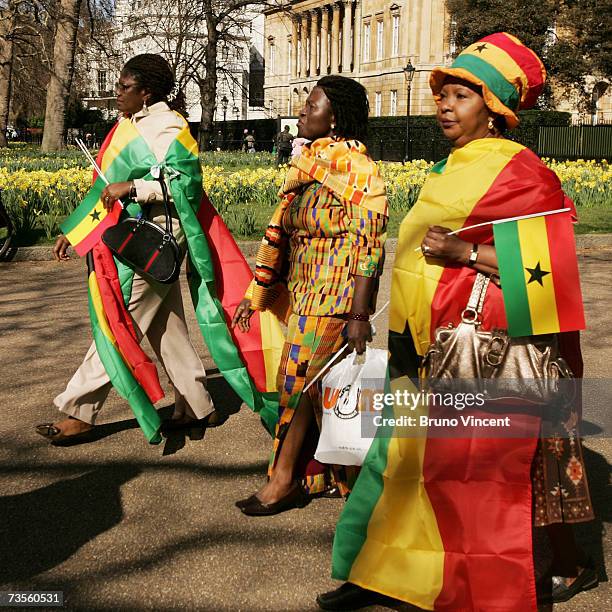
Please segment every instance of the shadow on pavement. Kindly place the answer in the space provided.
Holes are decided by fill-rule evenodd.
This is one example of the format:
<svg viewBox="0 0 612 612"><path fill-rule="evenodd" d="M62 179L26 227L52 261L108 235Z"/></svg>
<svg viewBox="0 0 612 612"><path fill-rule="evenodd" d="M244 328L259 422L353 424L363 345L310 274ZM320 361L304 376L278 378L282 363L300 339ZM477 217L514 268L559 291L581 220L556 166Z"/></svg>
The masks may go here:
<svg viewBox="0 0 612 612"><path fill-rule="evenodd" d="M612 522L612 490L609 479L611 467L605 457L583 445L583 453L595 517L593 521L586 523L579 523L574 526L577 540L593 560L598 569L600 582L609 581L605 565L605 559L603 547L604 525Z"/></svg>
<svg viewBox="0 0 612 612"><path fill-rule="evenodd" d="M222 418L229 418L230 416L239 412L243 401L227 382L219 373L217 369L212 370L208 370L207 388L213 400L216 410ZM163 456L173 455L185 447L187 437L192 441L204 439L206 431L206 427L195 427L176 431L167 434L163 452ZM170 417L169 413L166 418Z"/></svg>
<svg viewBox="0 0 612 612"><path fill-rule="evenodd" d="M76 478L63 480L27 493L0 497L0 514L3 518L0 524L0 583L25 581L58 565L72 556L77 550L100 534L118 524L123 518L120 490L121 485L137 476L141 471L133 466L115 465L95 469Z"/></svg>

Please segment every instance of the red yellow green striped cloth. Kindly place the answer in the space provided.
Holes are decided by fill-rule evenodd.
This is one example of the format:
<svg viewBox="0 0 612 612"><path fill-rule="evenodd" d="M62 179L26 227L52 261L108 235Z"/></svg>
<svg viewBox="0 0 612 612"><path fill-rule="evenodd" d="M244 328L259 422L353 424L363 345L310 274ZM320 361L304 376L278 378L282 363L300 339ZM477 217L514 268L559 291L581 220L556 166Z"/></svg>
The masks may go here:
<svg viewBox="0 0 612 612"><path fill-rule="evenodd" d="M197 321L212 357L224 377L246 404L259 413L267 429L273 433L278 416L275 379L284 339L279 323L271 313L258 313L253 317L251 334L236 333L229 326L235 307L242 298L253 276L247 263L230 233L204 193L197 144L191 135L187 122L183 120L183 128L171 145L162 164L169 170L171 192L187 241L190 274L188 278ZM93 248L90 260L90 314L96 345L111 381L119 393L128 400L149 442L160 442L159 420L152 404L162 397L156 372L150 373L152 365L138 344L125 305L128 301L133 270L111 257L100 239L105 227L117 220L109 215L93 220L91 214L99 209L100 179L94 175L94 186L81 204L62 226L67 236L81 254ZM123 119L107 136L98 157L98 164L110 182L126 181L136 178L150 178L150 169L157 161L131 121ZM129 203L126 213L135 216L143 211L137 203ZM106 291L99 290L103 280Z"/></svg>
<svg viewBox="0 0 612 612"><path fill-rule="evenodd" d="M428 437L428 427L418 428L408 436L391 427L380 428L338 523L333 547L332 576L410 603L426 610L527 612L536 610L531 534L532 507L530 469L539 430L539 418L524 414L513 419L526 437L479 436L467 426L459 436ZM473 284L475 271L465 266L445 265L416 251L430 225L446 226L453 230L499 219L554 210L571 205L562 192L559 180L532 152L517 143L502 139L481 139L453 151L445 163L438 163L423 187L418 201L401 225L392 281L390 321L391 390L415 390L406 374L430 345L436 328L459 322ZM507 328L502 291L491 284L484 304L483 329ZM484 245L494 242L491 224L462 232L461 238ZM423 406L410 416L437 416L434 408ZM388 416L401 416L403 407L388 406Z"/></svg>
<svg viewBox="0 0 612 612"><path fill-rule="evenodd" d="M519 122L517 114L518 110L532 108L543 89L546 77L546 71L542 62L535 52L524 45L518 38L503 32L499 32L485 37L463 50L456 58L450 67L433 68L429 83L435 96L439 93L447 75L463 79L480 86L485 103L490 110L505 117L509 128L515 127Z"/></svg>

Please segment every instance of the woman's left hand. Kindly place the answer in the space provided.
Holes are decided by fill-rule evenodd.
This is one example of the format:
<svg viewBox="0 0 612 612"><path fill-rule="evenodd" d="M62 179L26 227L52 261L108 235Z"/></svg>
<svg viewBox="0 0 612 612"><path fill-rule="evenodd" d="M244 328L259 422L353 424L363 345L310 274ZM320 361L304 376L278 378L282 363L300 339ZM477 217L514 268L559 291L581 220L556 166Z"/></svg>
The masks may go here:
<svg viewBox="0 0 612 612"><path fill-rule="evenodd" d="M356 350L357 354L361 354L365 352L367 343L372 341L371 325L369 321L362 321L350 319L347 324L347 332L348 348L349 352Z"/></svg>
<svg viewBox="0 0 612 612"><path fill-rule="evenodd" d="M103 190L100 197L105 209L110 212L114 205L115 201L127 198L131 190L132 182L128 181L129 182L118 182L107 185Z"/></svg>
<svg viewBox="0 0 612 612"><path fill-rule="evenodd" d="M455 235L449 235L452 229L440 226L430 226L430 227L421 244L421 249L424 256L437 258L464 263L468 260L472 249L472 244L460 239Z"/></svg>

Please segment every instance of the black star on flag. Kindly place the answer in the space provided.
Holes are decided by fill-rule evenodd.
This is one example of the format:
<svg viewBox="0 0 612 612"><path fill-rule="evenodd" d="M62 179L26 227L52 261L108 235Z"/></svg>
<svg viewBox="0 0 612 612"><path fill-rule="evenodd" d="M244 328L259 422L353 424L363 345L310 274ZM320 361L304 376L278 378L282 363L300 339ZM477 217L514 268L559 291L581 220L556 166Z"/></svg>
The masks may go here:
<svg viewBox="0 0 612 612"><path fill-rule="evenodd" d="M479 45L474 49L480 53L487 49L487 45L488 44L484 43Z"/></svg>
<svg viewBox="0 0 612 612"><path fill-rule="evenodd" d="M529 284L533 282L538 282L542 287L543 285L542 279L547 275L550 274L550 271L545 271L541 269L539 260L535 268L524 268L529 272L530 276L528 283Z"/></svg>
<svg viewBox="0 0 612 612"><path fill-rule="evenodd" d="M95 210L88 216L92 217L92 220L95 221L99 221L100 219L100 212L97 210Z"/></svg>

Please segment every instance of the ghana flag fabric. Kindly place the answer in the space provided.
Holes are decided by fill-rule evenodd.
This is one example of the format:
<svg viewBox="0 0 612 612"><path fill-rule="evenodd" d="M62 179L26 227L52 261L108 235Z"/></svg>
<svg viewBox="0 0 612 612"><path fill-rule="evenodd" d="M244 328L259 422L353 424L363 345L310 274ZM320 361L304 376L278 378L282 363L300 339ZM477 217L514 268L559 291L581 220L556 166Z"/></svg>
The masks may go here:
<svg viewBox="0 0 612 612"><path fill-rule="evenodd" d="M252 323L253 330L250 334L234 333L229 326L235 307L243 296L252 278L249 267L233 238L203 192L201 171L196 143L190 133L187 122L181 118L183 128L170 146L163 162L159 164L132 122L124 118L109 134L98 157L98 163L110 182L126 181L136 178L152 179L150 171L154 165L162 165L187 240L188 252L188 278L197 321L211 355L223 376L246 404L260 414L267 429L273 433L278 416L275 378L284 339L278 322L271 313L254 315ZM113 336L118 355L127 371L134 373L142 393L138 398L135 392L125 395L121 392L123 371L115 363L103 362L114 386L128 400L135 413L142 412L142 397L147 397L150 404L159 399L157 373L151 378L146 356L142 351L129 324L130 318L126 308L134 272L129 267L108 255L97 228L84 239L88 245L95 245L92 260L97 279L104 278L114 297L108 296L101 308L107 318L109 328L116 331ZM99 331L101 316L92 317L96 346L106 350L102 342L106 336ZM127 207L125 215L137 216L143 212L139 204L132 202ZM159 432L147 430L145 434L151 443L160 441ZM77 209L74 214L77 221L82 212ZM94 188L99 179L94 176Z"/></svg>
<svg viewBox="0 0 612 612"><path fill-rule="evenodd" d="M509 128L515 127L519 121L517 115L518 110L531 108L542 91L546 78L546 71L542 62L535 52L527 47L517 38L509 34L500 32L488 36L467 47L459 54L450 67L433 68L429 83L435 96L439 93L447 75L464 79L481 87L485 103L492 111L505 117Z"/></svg>
<svg viewBox="0 0 612 612"><path fill-rule="evenodd" d="M130 180L141 177L147 173L150 167L142 166L141 159L151 155L146 144L130 121L123 120L117 123L105 139L98 156L98 165L110 183ZM107 212L99 197L106 184L94 171L94 178L92 187L83 200L75 210L59 227L80 256L84 256L99 242L104 230L117 223L122 209L119 202L115 202L111 211Z"/></svg>
<svg viewBox="0 0 612 612"><path fill-rule="evenodd" d="M568 212L498 223L493 226L494 235L509 334L513 336L537 335L580 330L585 329L585 321L571 216Z"/></svg>
<svg viewBox="0 0 612 612"><path fill-rule="evenodd" d="M113 301L113 292L95 269L93 250L87 254L89 307L90 317L96 349L114 387L122 398L127 400L147 440L154 445L161 442L160 428L162 422L152 403L164 397L155 371L146 373L144 377L137 374L137 369L131 365L132 359L126 355L125 347L120 346L114 333L105 306L105 301ZM148 363L155 369L145 356L145 370Z"/></svg>
<svg viewBox="0 0 612 612"><path fill-rule="evenodd" d="M524 612L536 609L531 533L532 501L530 471L539 431L539 418L527 414L517 418L523 437L483 436L466 426L459 436L434 437L427 427L408 437L395 428L379 428L354 489L339 519L333 547L332 576L431 610ZM445 162L437 164L422 189L419 200L401 224L392 281L389 335L391 389L410 390L419 360L432 340L436 328L451 323L456 325L468 300L476 271L466 266L447 265L416 252L430 224L456 229L499 219L568 207L558 179L533 153L521 145L504 139L481 139L453 151ZM507 328L501 290L490 283L482 315L484 329ZM491 224L462 232L462 239L481 244L493 244ZM424 416L437 416L434 407L420 407ZM401 413L402 406L387 406L392 415Z"/></svg>
<svg viewBox="0 0 612 612"><path fill-rule="evenodd" d="M269 432L274 431L278 417L278 395L275 382L284 339L278 320L270 313L253 315L251 323L252 331L247 334L232 330L229 324L237 305L243 297L253 278L252 272L230 233L204 193L197 144L190 132L188 124L185 120L183 129L169 148L164 163L176 173L170 184L172 194L188 244L189 285L198 323L211 355L222 374L245 403L258 413Z"/></svg>

